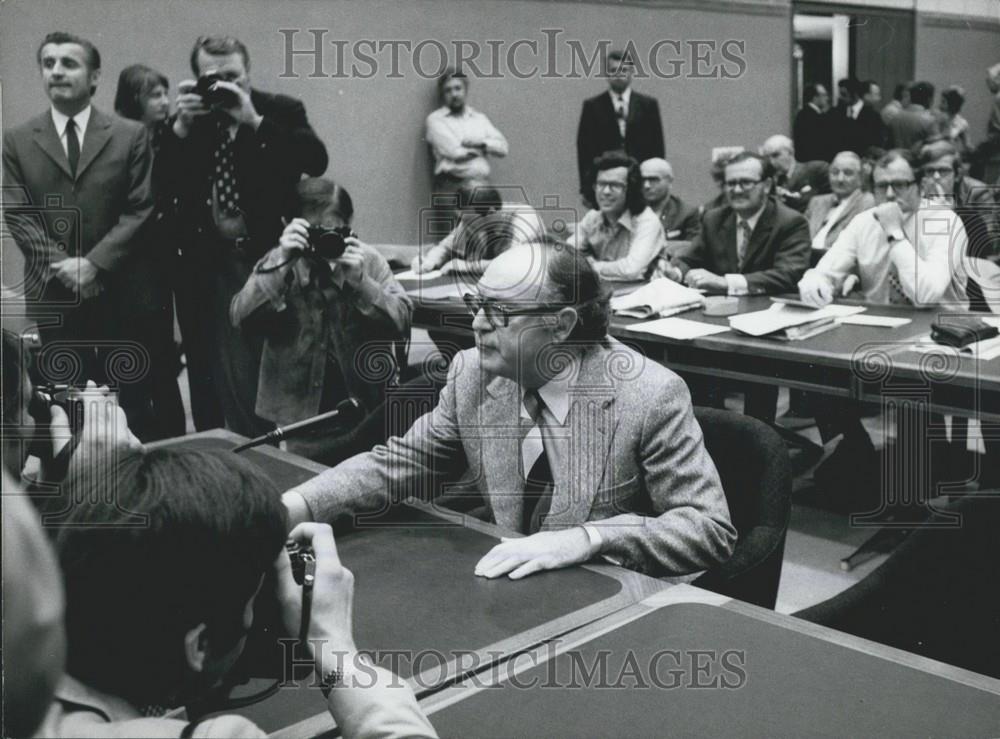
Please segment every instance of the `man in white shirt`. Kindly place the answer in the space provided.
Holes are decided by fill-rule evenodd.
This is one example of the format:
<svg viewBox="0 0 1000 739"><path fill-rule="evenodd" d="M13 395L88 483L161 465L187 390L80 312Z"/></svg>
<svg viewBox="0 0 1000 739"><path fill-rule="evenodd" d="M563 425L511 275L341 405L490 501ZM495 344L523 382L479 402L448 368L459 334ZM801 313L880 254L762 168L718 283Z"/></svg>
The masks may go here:
<svg viewBox="0 0 1000 739"><path fill-rule="evenodd" d="M857 214L873 206L874 200L871 194L861 190L862 164L860 157L852 151L842 151L835 156L830 166L829 175L832 194L815 196L810 202L805 214L809 224L814 255L823 253L834 243L843 230Z"/></svg>
<svg viewBox="0 0 1000 739"><path fill-rule="evenodd" d="M967 237L961 221L949 207L922 200L915 172L905 151L893 150L876 162L873 177L876 206L855 217L814 269L808 270L798 285L802 300L817 307L830 303L854 282L846 280L850 274L858 274L858 287L867 302L883 304L905 304L928 308L943 304L966 307L965 290L966 274L963 263L967 250Z"/></svg>
<svg viewBox="0 0 1000 739"><path fill-rule="evenodd" d="M425 137L434 156L434 194L453 194L462 182L471 179L488 180L490 173L489 156L502 157L507 155L509 149L507 141L501 132L494 126L486 115L467 105L468 79L462 71L448 70L437 80L442 106L428 115L425 124Z"/></svg>

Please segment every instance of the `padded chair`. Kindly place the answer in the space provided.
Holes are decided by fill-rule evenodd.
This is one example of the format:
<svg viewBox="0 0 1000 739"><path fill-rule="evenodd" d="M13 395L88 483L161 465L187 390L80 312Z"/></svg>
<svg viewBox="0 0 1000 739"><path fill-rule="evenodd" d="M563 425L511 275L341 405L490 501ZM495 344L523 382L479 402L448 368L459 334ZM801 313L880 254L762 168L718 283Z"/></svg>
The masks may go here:
<svg viewBox="0 0 1000 739"><path fill-rule="evenodd" d="M973 494L949 506L947 513L962 513L961 527L945 528L919 527L878 568L850 588L828 600L794 614L799 618L996 678L1000 678L1000 559L995 551L1000 524L1000 490ZM930 523L943 521L938 515Z"/></svg>
<svg viewBox="0 0 1000 739"><path fill-rule="evenodd" d="M695 585L727 596L772 609L776 601L791 503L792 477L787 448L778 433L770 426L754 418L719 409L695 407L695 416L703 431L706 447L718 470L738 537L734 553L728 561L707 572L695 581Z"/></svg>

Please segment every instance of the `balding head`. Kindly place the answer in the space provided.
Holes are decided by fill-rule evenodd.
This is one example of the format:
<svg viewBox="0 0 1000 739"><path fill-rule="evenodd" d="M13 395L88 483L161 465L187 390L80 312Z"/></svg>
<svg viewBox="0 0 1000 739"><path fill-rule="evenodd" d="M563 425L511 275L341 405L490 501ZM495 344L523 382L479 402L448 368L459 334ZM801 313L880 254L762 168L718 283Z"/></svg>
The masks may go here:
<svg viewBox="0 0 1000 739"><path fill-rule="evenodd" d="M671 187L674 177L672 167L666 160L658 157L645 160L639 167L643 185L643 195L647 204L656 211L659 211L670 194Z"/></svg>
<svg viewBox="0 0 1000 739"><path fill-rule="evenodd" d="M795 162L794 151L794 145L792 141L789 137L782 135L775 135L768 138L761 147L761 154L769 160L777 172L781 174L787 174L791 169Z"/></svg>
<svg viewBox="0 0 1000 739"><path fill-rule="evenodd" d="M830 188L838 202L848 197L861 188L862 172L862 163L860 157L852 151L842 151L837 154L832 161L829 170Z"/></svg>

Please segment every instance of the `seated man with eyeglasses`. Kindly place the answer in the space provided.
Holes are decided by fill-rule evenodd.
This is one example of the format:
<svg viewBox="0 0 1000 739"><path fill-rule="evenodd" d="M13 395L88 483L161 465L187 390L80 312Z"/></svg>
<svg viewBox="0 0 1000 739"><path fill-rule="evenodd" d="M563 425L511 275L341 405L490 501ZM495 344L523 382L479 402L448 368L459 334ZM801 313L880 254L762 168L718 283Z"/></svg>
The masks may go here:
<svg viewBox="0 0 1000 739"><path fill-rule="evenodd" d="M909 152L893 149L875 163L873 174L875 206L855 216L820 261L804 275L798 286L801 300L818 308L848 294L856 287L865 302L931 308L945 306L964 311L967 307L966 272L962 267L967 251L967 236L961 220L947 205L923 200ZM850 490L859 493L877 484L874 447L862 425L858 405L840 402L816 402L815 417L824 444L844 434L835 451L813 472L818 486L832 493Z"/></svg>
<svg viewBox="0 0 1000 739"><path fill-rule="evenodd" d="M620 151L606 152L595 160L596 178L594 186L597 208L587 212L577 225L570 242L592 260L593 268L602 278L612 281L636 281L646 279L652 270L657 256L666 244L664 230L659 218L646 204L639 164L631 157Z"/></svg>
<svg viewBox="0 0 1000 739"><path fill-rule="evenodd" d="M773 185L773 169L767 160L752 152L740 152L726 163L724 173L726 206L709 210L703 215L701 231L688 247L677 252L671 261L661 259L658 269L661 274L708 293L734 296L790 293L809 264L810 240L808 221L803 216L770 197ZM778 388L772 386L754 385L746 388L745 412L766 422L774 422ZM709 383L691 379L697 403L719 406L723 401L716 382Z"/></svg>
<svg viewBox="0 0 1000 739"><path fill-rule="evenodd" d="M513 247L493 260L468 300L477 347L457 354L435 409L418 420L406 433L317 476L283 495L291 525L310 519L327 522L388 508L391 503L412 496L431 501L445 481L474 480L473 502L484 504L485 519L525 536L504 541L485 553L474 570L478 576L520 578L536 572L576 565L598 557L653 575L688 575L710 568L730 557L736 536L716 469L705 448L686 385L676 374L608 337L610 291L580 251L559 242L543 242Z"/></svg>

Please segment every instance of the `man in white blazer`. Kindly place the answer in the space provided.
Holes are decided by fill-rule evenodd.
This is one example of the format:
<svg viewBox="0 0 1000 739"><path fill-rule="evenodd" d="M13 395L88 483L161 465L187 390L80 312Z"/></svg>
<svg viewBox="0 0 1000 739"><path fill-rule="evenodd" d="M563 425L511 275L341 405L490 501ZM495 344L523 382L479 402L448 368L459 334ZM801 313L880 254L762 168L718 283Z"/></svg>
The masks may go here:
<svg viewBox="0 0 1000 739"><path fill-rule="evenodd" d="M494 259L467 301L474 316L475 348L457 354L436 408L418 420L405 435L353 458L284 494L291 525L309 519L329 522L342 517L387 509L393 502L412 496L426 500L436 497L441 483L467 476L485 505L486 519L526 537L506 540L484 555L474 571L478 576L519 578L535 572L574 565L598 557L653 575L685 575L710 568L730 556L736 537L717 471L705 448L686 385L673 372L608 337L609 291L584 257L561 243L518 245Z"/></svg>

